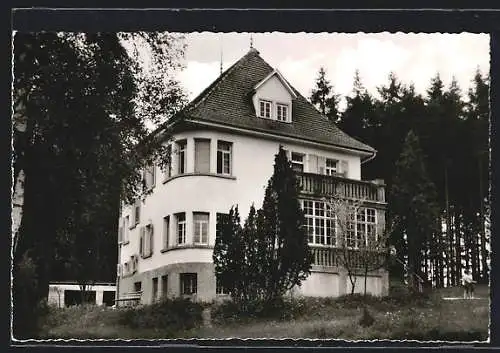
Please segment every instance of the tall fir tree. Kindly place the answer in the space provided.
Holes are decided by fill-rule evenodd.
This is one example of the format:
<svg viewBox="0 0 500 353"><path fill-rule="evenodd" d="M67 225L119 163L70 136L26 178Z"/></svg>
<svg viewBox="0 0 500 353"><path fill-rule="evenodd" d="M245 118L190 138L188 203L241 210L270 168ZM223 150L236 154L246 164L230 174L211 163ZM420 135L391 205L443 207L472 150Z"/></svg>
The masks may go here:
<svg viewBox="0 0 500 353"><path fill-rule="evenodd" d="M404 245L398 247L406 250L404 254L398 254L399 258L407 258L408 264L409 284L415 288L417 284L415 275L421 273L421 268L423 264L422 249L428 238L435 232L436 220L439 214L436 199L436 193L434 185L427 175L424 158L417 136L411 130L405 138L404 147L396 164L396 174L389 195L389 201L393 208L393 212L397 215L400 223L397 230L404 234Z"/></svg>
<svg viewBox="0 0 500 353"><path fill-rule="evenodd" d="M367 126L370 124L377 125L376 118L374 115L374 108L373 99L366 89L363 85L358 71L356 69L353 84L353 88L351 96L346 96L347 107L342 114L338 125L340 129L353 137L368 143L372 142L368 132Z"/></svg>
<svg viewBox="0 0 500 353"><path fill-rule="evenodd" d="M318 72L318 76L315 83L315 87L312 91L310 98L311 103L316 106L321 113L326 116L333 122L337 122L339 115L338 107L340 96L334 92L334 88L326 78L326 71L322 66Z"/></svg>

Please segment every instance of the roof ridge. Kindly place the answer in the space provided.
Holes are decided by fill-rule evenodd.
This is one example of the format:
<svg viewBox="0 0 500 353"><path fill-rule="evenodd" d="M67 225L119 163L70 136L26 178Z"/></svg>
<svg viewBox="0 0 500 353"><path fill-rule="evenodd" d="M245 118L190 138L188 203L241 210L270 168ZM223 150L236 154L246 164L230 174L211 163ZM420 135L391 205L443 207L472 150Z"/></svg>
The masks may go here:
<svg viewBox="0 0 500 353"><path fill-rule="evenodd" d="M219 86L236 68L236 67L241 66L243 62L247 61L251 56L255 55L259 56L259 51L250 49L250 51L237 61L225 71L211 84L206 88L186 106L184 110L188 112L195 109L211 95Z"/></svg>

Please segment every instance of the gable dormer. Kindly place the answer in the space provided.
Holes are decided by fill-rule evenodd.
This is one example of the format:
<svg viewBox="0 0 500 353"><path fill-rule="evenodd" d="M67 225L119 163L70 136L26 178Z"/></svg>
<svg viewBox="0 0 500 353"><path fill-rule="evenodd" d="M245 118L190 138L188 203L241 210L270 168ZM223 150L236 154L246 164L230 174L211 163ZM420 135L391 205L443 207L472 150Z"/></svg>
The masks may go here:
<svg viewBox="0 0 500 353"><path fill-rule="evenodd" d="M285 122L292 122L292 102L297 96L278 70L274 70L254 87L253 103L257 117Z"/></svg>

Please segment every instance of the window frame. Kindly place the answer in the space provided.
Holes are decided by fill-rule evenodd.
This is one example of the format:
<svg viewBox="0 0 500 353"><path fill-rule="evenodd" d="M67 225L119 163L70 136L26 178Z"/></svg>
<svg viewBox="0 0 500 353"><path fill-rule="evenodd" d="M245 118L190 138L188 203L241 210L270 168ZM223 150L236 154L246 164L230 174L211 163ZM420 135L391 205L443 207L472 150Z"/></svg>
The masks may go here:
<svg viewBox="0 0 500 353"><path fill-rule="evenodd" d="M272 110L273 102L269 100L263 99L259 99L259 117L268 119L272 119ZM268 112L269 116L264 115Z"/></svg>
<svg viewBox="0 0 500 353"><path fill-rule="evenodd" d="M223 175L231 176L233 171L232 170L233 165L232 164L233 144L234 143L222 140L218 140L217 143L216 169L216 174ZM225 171L225 166L224 161L225 163L226 157L228 162L228 172ZM222 148L224 145L229 147L227 150ZM219 163L220 165L220 171L219 168Z"/></svg>
<svg viewBox="0 0 500 353"><path fill-rule="evenodd" d="M289 104L277 102L276 105L276 120L282 122L288 122L290 121L289 114L290 110L289 108ZM280 109L282 114L283 113L283 109L285 109L284 119L280 119L280 116L283 117L283 114L280 115Z"/></svg>
<svg viewBox="0 0 500 353"><path fill-rule="evenodd" d="M325 163L325 171L326 175L334 176L334 175L338 174L339 161L335 159L331 158L326 158ZM335 166L334 167L330 166L329 167L329 162L334 162Z"/></svg>
<svg viewBox="0 0 500 353"><path fill-rule="evenodd" d="M186 227L187 229L186 213L184 212L180 212L175 214L176 220L176 245L185 245L186 243ZM182 235L182 242L179 242L180 236L182 232ZM181 233L180 230L180 226L182 226L182 231ZM180 219L181 215L183 219L181 221Z"/></svg>
<svg viewBox="0 0 500 353"><path fill-rule="evenodd" d="M177 147L177 173L181 175L182 174L186 174L187 172L187 139L183 139L183 140L176 141Z"/></svg>
<svg viewBox="0 0 500 353"><path fill-rule="evenodd" d="M303 173L305 169L305 164L304 160L305 158L305 154L300 152L293 152L293 150L290 154L290 160L292 168L295 172L299 172ZM301 157L301 161L299 162L298 160L294 160L294 156L299 156ZM295 169L294 167L299 165L301 166L301 170L300 171Z"/></svg>
<svg viewBox="0 0 500 353"><path fill-rule="evenodd" d="M188 296L195 295L197 294L198 280L197 273L187 272L183 273L179 273L180 286L180 292L181 296ZM186 288L190 288L188 292L186 292Z"/></svg>
<svg viewBox="0 0 500 353"><path fill-rule="evenodd" d="M337 246L337 220L336 215L332 215L332 210L327 210L328 206L326 202L315 200L304 199L300 201L304 215L306 231L308 239L308 244L314 246L320 246L333 247ZM322 229L322 234L317 233L317 229ZM306 203L311 203L312 207L306 207ZM321 209L316 208L318 204L323 205ZM311 214L306 212L311 209ZM321 210L323 214L319 214Z"/></svg>
<svg viewBox="0 0 500 353"><path fill-rule="evenodd" d="M193 244L200 245L208 245L209 241L210 214L207 212L193 212ZM206 225L206 237L205 241L203 241L203 225ZM196 219L201 216L206 216L206 219Z"/></svg>

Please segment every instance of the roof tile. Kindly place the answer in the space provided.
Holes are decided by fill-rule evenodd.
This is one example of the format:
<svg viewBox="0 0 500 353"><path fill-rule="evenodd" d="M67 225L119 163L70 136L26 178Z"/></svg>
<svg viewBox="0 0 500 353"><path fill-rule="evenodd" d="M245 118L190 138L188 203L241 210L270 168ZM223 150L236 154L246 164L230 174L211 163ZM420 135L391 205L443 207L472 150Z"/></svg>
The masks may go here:
<svg viewBox="0 0 500 353"><path fill-rule="evenodd" d="M183 115L193 120L206 121L247 129L261 131L334 145L374 153L375 149L351 137L339 129L336 125L323 115L295 89L290 85L297 95L297 99L293 99L292 114L292 123L286 123L260 118L256 116L252 102L253 87L271 73L273 69L266 61L261 58L257 50L251 49L248 53L228 69L187 106L184 110Z"/></svg>

